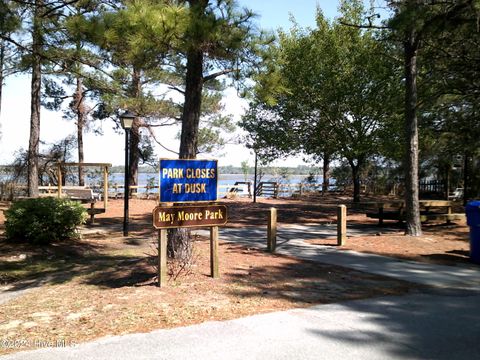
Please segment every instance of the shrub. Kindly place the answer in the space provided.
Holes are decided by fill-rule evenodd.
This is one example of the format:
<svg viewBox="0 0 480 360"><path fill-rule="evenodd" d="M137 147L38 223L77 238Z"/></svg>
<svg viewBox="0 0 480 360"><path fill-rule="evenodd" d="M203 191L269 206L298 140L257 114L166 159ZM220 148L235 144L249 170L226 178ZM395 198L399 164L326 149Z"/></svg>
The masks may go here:
<svg viewBox="0 0 480 360"><path fill-rule="evenodd" d="M77 237L76 227L86 222L87 216L86 210L81 204L65 199L61 199L50 197L45 198L31 198L17 201L5 212L6 222L5 220L6 236L8 240L25 240L34 244L46 244L56 241L70 239Z"/></svg>

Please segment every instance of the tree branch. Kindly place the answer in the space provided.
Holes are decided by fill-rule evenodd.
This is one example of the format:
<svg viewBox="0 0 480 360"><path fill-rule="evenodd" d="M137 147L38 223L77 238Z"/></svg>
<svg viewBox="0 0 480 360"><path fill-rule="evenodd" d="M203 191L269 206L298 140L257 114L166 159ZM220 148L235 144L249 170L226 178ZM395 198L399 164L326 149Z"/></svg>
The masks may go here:
<svg viewBox="0 0 480 360"><path fill-rule="evenodd" d="M178 156L179 154L179 153L172 150L166 147L161 143L157 140L156 136L153 131L153 129L149 126L147 127L146 127L153 139L159 146L168 151Z"/></svg>
<svg viewBox="0 0 480 360"><path fill-rule="evenodd" d="M171 85L172 86L168 86L169 89L177 91L183 95L185 94L185 91L175 86Z"/></svg>
<svg viewBox="0 0 480 360"><path fill-rule="evenodd" d="M239 70L233 69L226 69L221 71L207 75L203 77L204 82L207 82L216 78L222 75L228 74Z"/></svg>
<svg viewBox="0 0 480 360"><path fill-rule="evenodd" d="M150 127L154 128L157 127L172 126L177 124L179 122L177 121L174 122L158 124L149 124L143 123L144 127Z"/></svg>
<svg viewBox="0 0 480 360"><path fill-rule="evenodd" d="M57 10L62 9L60 8L66 7L75 3L79 1L80 0L71 0L67 2L59 5L48 10L44 13L43 12L42 17L46 17Z"/></svg>
<svg viewBox="0 0 480 360"><path fill-rule="evenodd" d="M8 36L3 35L5 34L0 33L0 39L8 42L14 45L18 48L23 50L33 55L32 49L31 49ZM112 79L112 75L102 69L91 62L76 58L74 61L90 67L102 73L108 77ZM65 65L61 63L54 58L47 56L43 53L37 54L42 58L63 69ZM71 73L80 76L82 76L87 79L95 80L96 79L89 76L73 69L69 69Z"/></svg>
<svg viewBox="0 0 480 360"><path fill-rule="evenodd" d="M362 29L375 29L382 30L391 29L390 27L386 26L382 26L374 25L370 23L369 25L361 25L348 23L341 21L340 20L340 24L346 26Z"/></svg>

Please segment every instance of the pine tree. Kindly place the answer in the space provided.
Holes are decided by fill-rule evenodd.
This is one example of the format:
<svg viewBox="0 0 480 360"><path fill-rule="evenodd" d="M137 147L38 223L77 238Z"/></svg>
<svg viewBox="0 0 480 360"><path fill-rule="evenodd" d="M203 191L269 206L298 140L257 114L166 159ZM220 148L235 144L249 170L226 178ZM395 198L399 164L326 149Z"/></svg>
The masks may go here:
<svg viewBox="0 0 480 360"><path fill-rule="evenodd" d="M290 33L280 33L278 46L271 52L275 54L273 71L259 75L254 115L248 114L243 123L244 127L255 135L258 142L282 155L300 151L315 158L324 160L324 188L327 188L329 161L335 155L346 160L350 166L353 186L353 201L360 201L360 175L369 158L380 153L380 135L386 133L385 126L387 120L396 110L394 99L399 89L394 84L399 81L396 64L387 60L388 49L375 39L378 35L374 30L363 30L359 24L365 13L360 1L342 2L341 16L331 24L320 11L317 16L317 29L300 29L294 26ZM346 27L342 22L352 24Z"/></svg>
<svg viewBox="0 0 480 360"><path fill-rule="evenodd" d="M240 9L234 0L209 1L205 0L186 0L179 2L186 6L186 28L174 50L182 60L178 64L185 63L184 78L184 100L181 117L182 126L180 140L179 159L195 159L198 152L203 93L214 81L223 76L227 76L239 83L252 70L249 66L257 62L260 48L270 40L255 28L253 21L254 14L246 9ZM191 252L191 242L186 231L178 230L169 233L169 252L171 256L186 258Z"/></svg>

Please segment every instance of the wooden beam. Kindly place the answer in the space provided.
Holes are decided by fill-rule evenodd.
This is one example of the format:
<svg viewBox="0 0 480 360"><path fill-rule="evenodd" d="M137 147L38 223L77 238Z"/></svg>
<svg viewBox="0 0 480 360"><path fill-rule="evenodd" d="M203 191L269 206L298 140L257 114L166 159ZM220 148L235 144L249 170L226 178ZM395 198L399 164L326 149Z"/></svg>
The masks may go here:
<svg viewBox="0 0 480 360"><path fill-rule="evenodd" d="M104 208L107 209L108 205L108 166L104 166Z"/></svg>

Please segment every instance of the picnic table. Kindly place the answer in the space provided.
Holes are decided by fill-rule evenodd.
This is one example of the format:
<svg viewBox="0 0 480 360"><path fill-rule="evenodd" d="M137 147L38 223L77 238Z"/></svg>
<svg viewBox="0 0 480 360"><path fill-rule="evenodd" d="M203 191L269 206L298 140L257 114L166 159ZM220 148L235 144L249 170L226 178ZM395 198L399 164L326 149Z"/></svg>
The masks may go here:
<svg viewBox="0 0 480 360"><path fill-rule="evenodd" d="M420 210L420 220L424 222L432 220L435 221L444 221L448 223L452 221L464 219L466 214L462 213L453 213L452 208L455 202L447 200L419 200ZM377 218L379 221L379 225L382 225L384 220L396 220L402 223L405 219L405 204L404 200L398 200L386 200L361 203L362 206L373 210L374 212L369 211L366 213L368 218Z"/></svg>

